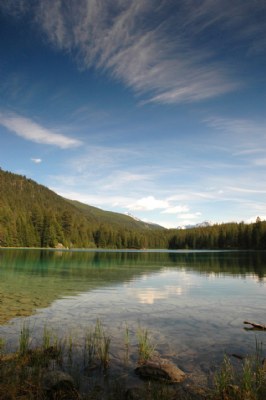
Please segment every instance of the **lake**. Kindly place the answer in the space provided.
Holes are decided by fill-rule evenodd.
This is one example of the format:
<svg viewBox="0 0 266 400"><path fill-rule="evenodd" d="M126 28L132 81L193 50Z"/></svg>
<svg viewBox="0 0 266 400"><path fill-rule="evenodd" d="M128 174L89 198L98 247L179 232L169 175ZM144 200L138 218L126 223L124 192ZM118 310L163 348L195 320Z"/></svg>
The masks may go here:
<svg viewBox="0 0 266 400"><path fill-rule="evenodd" d="M113 358L122 354L125 330L128 326L132 348L136 345L136 332L138 327L147 328L158 353L174 361L189 373L195 366L202 371L208 371L223 358L224 353L248 354L254 352L256 339L265 343L266 336L265 332L256 332L244 329L243 320L266 324L266 252L172 251L74 251L0 249L0 337L6 338L7 346L10 350L17 344L19 333L26 320L32 328L37 342L44 326L49 326L60 336L71 334L76 341L82 342L85 330L99 318L111 338Z"/></svg>

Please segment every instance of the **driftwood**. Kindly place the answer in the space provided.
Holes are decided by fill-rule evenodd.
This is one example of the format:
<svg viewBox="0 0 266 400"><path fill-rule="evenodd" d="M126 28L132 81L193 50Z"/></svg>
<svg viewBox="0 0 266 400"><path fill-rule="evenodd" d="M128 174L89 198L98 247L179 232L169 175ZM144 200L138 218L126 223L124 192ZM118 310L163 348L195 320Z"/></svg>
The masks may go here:
<svg viewBox="0 0 266 400"><path fill-rule="evenodd" d="M244 329L257 330L266 330L266 325L259 324L247 321L242 322L245 324L251 325L253 327L251 328L246 328Z"/></svg>
<svg viewBox="0 0 266 400"><path fill-rule="evenodd" d="M245 356L239 355L234 353L232 354L231 355L231 356L240 360L244 360L245 358Z"/></svg>

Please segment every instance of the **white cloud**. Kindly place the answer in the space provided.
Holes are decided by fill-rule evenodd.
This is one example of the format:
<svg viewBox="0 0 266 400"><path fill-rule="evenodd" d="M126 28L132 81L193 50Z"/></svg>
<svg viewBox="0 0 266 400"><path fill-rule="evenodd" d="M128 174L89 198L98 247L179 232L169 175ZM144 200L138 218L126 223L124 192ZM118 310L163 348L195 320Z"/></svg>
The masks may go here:
<svg viewBox="0 0 266 400"><path fill-rule="evenodd" d="M27 118L25 118L13 113L8 113L0 112L0 124L10 131L23 138L30 141L41 144L51 145L59 147L63 149L75 147L81 145L81 141L71 138L59 133L54 132L41 126L33 121Z"/></svg>
<svg viewBox="0 0 266 400"><path fill-rule="evenodd" d="M31 161L35 163L36 164L38 164L42 162L42 159L40 158L31 158Z"/></svg>
<svg viewBox="0 0 266 400"><path fill-rule="evenodd" d="M168 202L164 200L158 200L153 197L155 196L148 196L140 199L130 204L125 207L131 210L146 211L151 211L157 209L159 209L168 208L169 206Z"/></svg>
<svg viewBox="0 0 266 400"><path fill-rule="evenodd" d="M179 213L178 218L182 219L186 219L190 220L193 219L193 220L201 216L202 215L201 212L196 212L194 213L188 213L180 214Z"/></svg>
<svg viewBox="0 0 266 400"><path fill-rule="evenodd" d="M189 211L189 207L185 205L180 205L178 206L170 207L166 209L161 212L163 214L170 214L185 213Z"/></svg>

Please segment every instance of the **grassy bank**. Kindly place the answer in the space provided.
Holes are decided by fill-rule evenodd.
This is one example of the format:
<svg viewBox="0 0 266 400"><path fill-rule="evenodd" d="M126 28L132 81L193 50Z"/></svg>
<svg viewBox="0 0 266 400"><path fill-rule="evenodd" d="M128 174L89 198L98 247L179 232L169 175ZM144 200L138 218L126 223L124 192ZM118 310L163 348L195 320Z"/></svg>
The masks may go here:
<svg viewBox="0 0 266 400"><path fill-rule="evenodd" d="M186 383L189 379L179 384L156 380L136 381L133 386L129 375L134 375L134 370L128 361L133 358L137 366L145 364L158 355L154 344L151 339L148 331L140 326L136 331L137 346L132 346L132 337L126 324L125 327L122 359L119 361L123 368L113 370L112 359L114 355L110 353L111 338L103 327L101 321L97 320L95 325L88 328L84 335L83 343L75 343L75 339L70 334L63 339L59 339L48 327L44 327L42 337L38 339L38 343L33 341L34 333L28 325L24 325L21 329L17 351L8 352L4 340L0 338L0 400L43 400L47 399L70 400L140 400L172 400L176 399L193 400L201 399L218 400L266 400L266 362L263 358L263 351L261 343L256 343L256 347L252 356L243 357L236 366L229 357L225 356L222 365L218 365L209 388Z"/></svg>

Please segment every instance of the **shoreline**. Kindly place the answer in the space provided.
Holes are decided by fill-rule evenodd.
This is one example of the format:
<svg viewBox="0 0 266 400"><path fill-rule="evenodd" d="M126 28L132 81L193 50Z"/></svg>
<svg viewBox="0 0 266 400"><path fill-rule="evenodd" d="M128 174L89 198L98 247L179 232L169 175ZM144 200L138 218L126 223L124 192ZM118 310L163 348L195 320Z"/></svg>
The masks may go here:
<svg viewBox="0 0 266 400"><path fill-rule="evenodd" d="M137 399L150 400L158 399L163 400L181 399L192 400L216 400L220 399L233 400L264 400L266 395L266 361L263 357L262 348L256 347L253 355L239 359L237 368L229 356L224 355L224 359L221 365L216 365L214 370L204 373L205 379L195 365L193 370L189 372L180 370L178 365L156 351L150 337L150 333L144 328L139 327L137 333L137 342L134 346L126 326L124 338L123 354L114 354L110 349L111 336L109 337L100 320L97 320L94 327L90 327L85 334L83 346L77 344L70 334L61 339L55 336L49 326L45 326L39 344L34 344L31 328L26 324L21 328L18 347L13 353L5 352L5 342L0 337L0 377L4 378L0 386L0 399L10 398L15 399L20 399L21 391L28 392L28 399L40 399L105 400L133 400ZM13 393L13 397L1 397L9 392ZM151 397L151 393L160 393L159 397ZM16 369L16 376L12 373Z"/></svg>
<svg viewBox="0 0 266 400"><path fill-rule="evenodd" d="M33 250L48 251L77 252L134 252L143 253L147 252L177 253L217 253L222 252L220 253L241 252L256 252L260 253L262 252L266 252L266 250L244 249L182 249L152 248L139 249L125 248L121 249L121 248L117 249L111 248L78 248L72 247L73 248L68 248L36 247L6 247L0 246L0 250Z"/></svg>

